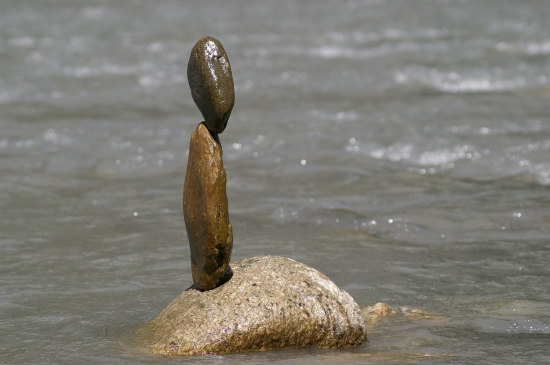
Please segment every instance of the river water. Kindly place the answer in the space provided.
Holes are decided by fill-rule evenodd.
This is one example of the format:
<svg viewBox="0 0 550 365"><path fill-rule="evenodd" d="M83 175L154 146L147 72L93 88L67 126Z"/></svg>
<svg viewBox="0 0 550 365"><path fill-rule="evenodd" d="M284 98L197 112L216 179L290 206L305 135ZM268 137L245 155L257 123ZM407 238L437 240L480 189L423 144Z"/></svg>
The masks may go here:
<svg viewBox="0 0 550 365"><path fill-rule="evenodd" d="M154 1L1 0L0 13L0 364L53 363L57 364L244 363L336 364L363 363L541 364L550 362L550 6L546 1L467 0L401 1ZM236 103L226 131L220 135L228 177L229 212L234 229L233 260L266 254L290 257L319 269L352 295L362 307L379 302L422 309L438 315L414 319L394 315L369 330L369 343L351 351L309 349L172 359L145 356L132 348L132 329L154 317L192 282L181 203L189 137L201 117L192 101L185 73L192 44L207 34L219 38L229 54L236 86Z"/></svg>

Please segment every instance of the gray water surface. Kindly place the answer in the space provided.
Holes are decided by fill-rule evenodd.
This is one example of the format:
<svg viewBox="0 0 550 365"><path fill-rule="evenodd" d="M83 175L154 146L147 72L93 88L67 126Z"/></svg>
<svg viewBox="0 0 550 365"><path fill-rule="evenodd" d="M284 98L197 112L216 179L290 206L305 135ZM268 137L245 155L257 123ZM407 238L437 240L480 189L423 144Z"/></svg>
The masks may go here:
<svg viewBox="0 0 550 365"><path fill-rule="evenodd" d="M336 364L363 363L544 364L550 361L550 4L546 1L249 1L35 1L1 0L0 5L0 364L55 364L245 363ZM205 34L219 38L228 52L236 85L236 103L226 131L220 136L228 178L229 211L234 230L233 260L264 254L287 256L319 269L352 295L361 306L382 302L434 312L438 317L424 319L390 318L368 332L369 343L352 350L306 349L172 359L146 356L133 349L131 335L135 327L153 318L192 282L188 249L181 204L189 138L201 117L191 98L185 76L191 46Z"/></svg>

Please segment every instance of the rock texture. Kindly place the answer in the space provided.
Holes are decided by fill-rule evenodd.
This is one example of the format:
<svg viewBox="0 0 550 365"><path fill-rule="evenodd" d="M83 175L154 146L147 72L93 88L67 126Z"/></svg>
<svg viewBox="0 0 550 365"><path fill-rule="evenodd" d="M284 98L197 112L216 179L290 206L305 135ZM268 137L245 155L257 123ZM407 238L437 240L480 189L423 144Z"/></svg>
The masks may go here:
<svg viewBox="0 0 550 365"><path fill-rule="evenodd" d="M188 162L185 180L183 199L184 216L191 252L192 273L194 282L198 289L207 290L215 288L222 280L225 274L230 260L233 240L232 233L232 227L229 221L228 204L226 193L226 172L223 164L221 147L216 137L211 134L202 122L192 134L190 142Z"/></svg>
<svg viewBox="0 0 550 365"><path fill-rule="evenodd" d="M401 316L410 320L428 320L436 322L444 322L448 321L448 318L435 313L420 309L403 306L390 307L389 305L379 302L379 303L361 308L362 313L367 325L373 326L378 324L383 319L395 316Z"/></svg>
<svg viewBox="0 0 550 365"><path fill-rule="evenodd" d="M204 117L208 129L213 133L221 133L225 128L234 104L234 86L230 64L226 53L222 45L217 39L210 37L204 37L196 43L191 52L187 70L187 75L193 99Z"/></svg>
<svg viewBox="0 0 550 365"><path fill-rule="evenodd" d="M391 316L398 314L398 312L387 304L379 302L373 305L364 307L361 309L363 316L367 322L376 323L382 319Z"/></svg>
<svg viewBox="0 0 550 365"><path fill-rule="evenodd" d="M145 343L145 347L150 353L178 355L186 354L227 353L278 348L311 346L336 348L358 346L366 340L365 322L360 309L351 296L339 288L323 274L305 265L288 258L264 256L242 260L231 264L232 276L230 280L213 290L203 292L192 289L185 291L153 320L138 330L138 335Z"/></svg>

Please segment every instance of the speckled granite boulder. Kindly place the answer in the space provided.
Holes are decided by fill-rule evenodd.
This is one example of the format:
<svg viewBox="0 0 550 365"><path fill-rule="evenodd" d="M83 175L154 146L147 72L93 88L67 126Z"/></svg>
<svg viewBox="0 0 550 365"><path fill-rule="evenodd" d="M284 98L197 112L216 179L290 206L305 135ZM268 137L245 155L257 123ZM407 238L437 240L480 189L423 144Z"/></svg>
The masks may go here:
<svg viewBox="0 0 550 365"><path fill-rule="evenodd" d="M138 335L145 343L145 347L149 353L176 355L190 355L210 353L231 353L247 351L309 346L330 348L351 347L362 344L366 339L365 322L360 309L350 295L339 288L329 279L318 271L291 259L281 257L266 256L247 259L230 264L232 276L226 283L212 290L203 292L191 288L180 295L153 320L138 330Z"/></svg>

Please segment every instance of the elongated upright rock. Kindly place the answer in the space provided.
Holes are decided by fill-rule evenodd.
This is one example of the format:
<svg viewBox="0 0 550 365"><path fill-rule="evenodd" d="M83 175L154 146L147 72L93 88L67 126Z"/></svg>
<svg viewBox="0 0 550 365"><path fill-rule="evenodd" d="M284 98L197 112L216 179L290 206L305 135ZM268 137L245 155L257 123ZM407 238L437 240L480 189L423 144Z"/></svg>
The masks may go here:
<svg viewBox="0 0 550 365"><path fill-rule="evenodd" d="M227 196L226 191L226 173L222 158L222 150L216 135L210 133L204 123L200 123L191 136L187 169L185 180L183 200L184 216L191 252L192 275L196 287L201 290L208 290L217 287L224 277L230 260L233 240L232 233L232 227L229 221Z"/></svg>
<svg viewBox="0 0 550 365"><path fill-rule="evenodd" d="M196 43L191 52L187 70L187 76L193 99L205 119L205 122L209 130L213 133L221 133L225 128L234 104L234 86L230 64L225 50L222 45L217 39L210 37L204 37Z"/></svg>

